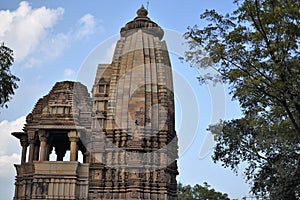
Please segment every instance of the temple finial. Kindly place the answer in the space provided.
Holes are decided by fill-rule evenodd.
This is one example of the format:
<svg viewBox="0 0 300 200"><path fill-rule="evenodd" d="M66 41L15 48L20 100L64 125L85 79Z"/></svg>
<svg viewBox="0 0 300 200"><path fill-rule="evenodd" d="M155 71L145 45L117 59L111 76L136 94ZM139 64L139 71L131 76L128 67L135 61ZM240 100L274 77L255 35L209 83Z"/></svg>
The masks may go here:
<svg viewBox="0 0 300 200"><path fill-rule="evenodd" d="M143 29L143 31L156 36L162 39L164 33L160 26L154 22L147 16L148 14L148 12L143 5L136 12L138 16L133 19L132 21L128 22L125 26L121 28L120 32L122 37L127 36L133 33L139 29Z"/></svg>
<svg viewBox="0 0 300 200"><path fill-rule="evenodd" d="M143 4L140 9L137 10L137 13L138 17L147 17L148 13L148 11L144 8Z"/></svg>

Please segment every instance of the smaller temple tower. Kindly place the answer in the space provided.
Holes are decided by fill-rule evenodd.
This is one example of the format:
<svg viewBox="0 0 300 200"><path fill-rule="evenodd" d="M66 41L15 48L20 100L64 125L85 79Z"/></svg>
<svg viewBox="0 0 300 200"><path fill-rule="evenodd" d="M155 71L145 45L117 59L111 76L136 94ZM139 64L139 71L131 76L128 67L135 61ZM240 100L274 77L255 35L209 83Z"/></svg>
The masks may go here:
<svg viewBox="0 0 300 200"><path fill-rule="evenodd" d="M80 83L66 81L56 83L49 93L37 102L32 112L26 117L26 124L23 132L15 132L11 134L19 139L22 147L21 165L15 165L17 171L14 200L37 199L87 199L89 171L89 164L86 164L86 159L87 151L81 141L80 134L85 134L90 131L91 123L90 117L91 113L91 99L86 87ZM49 161L49 157L53 150L56 155L56 161ZM78 151L82 152L83 156L83 163L78 163ZM67 162L62 160L68 150L70 157L66 158ZM76 102L81 102L81 107L76 107ZM29 145L29 153L26 152ZM77 94L73 93L77 90ZM28 155L26 160L26 153Z"/></svg>

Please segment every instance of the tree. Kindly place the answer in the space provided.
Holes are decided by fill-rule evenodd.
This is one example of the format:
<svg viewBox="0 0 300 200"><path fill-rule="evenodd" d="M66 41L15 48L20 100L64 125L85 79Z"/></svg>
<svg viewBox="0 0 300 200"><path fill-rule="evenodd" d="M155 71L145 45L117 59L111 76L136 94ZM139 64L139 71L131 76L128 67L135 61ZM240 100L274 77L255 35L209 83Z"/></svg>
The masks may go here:
<svg viewBox="0 0 300 200"><path fill-rule="evenodd" d="M7 107L5 108L9 107L7 105L8 101L10 101L12 97L10 96L14 95L14 90L18 88L18 86L16 82L19 81L19 78L11 74L10 69L10 68L14 61L13 55L13 51L7 47L6 47L3 42L0 47L0 96L0 108Z"/></svg>
<svg viewBox="0 0 300 200"><path fill-rule="evenodd" d="M177 189L178 187L178 199L181 200L230 200L228 197L228 195L226 193L224 194L220 192L215 191L214 189L210 189L211 186L208 183L204 182L204 186L203 186L196 184L196 185L192 187L189 185L183 186L182 183L179 183Z"/></svg>
<svg viewBox="0 0 300 200"><path fill-rule="evenodd" d="M182 183L178 183L177 187L178 199L181 200L186 200L193 199L192 188L190 185L183 186Z"/></svg>
<svg viewBox="0 0 300 200"><path fill-rule="evenodd" d="M221 162L224 167L229 167L235 171L242 162L248 164L244 171L246 180L251 184L253 194L260 198L281 199L298 199L300 188L300 64L299 53L300 31L300 1L288 0L235 0L236 10L230 14L222 15L213 10L207 10L199 17L208 21L208 25L203 28L197 26L189 27L185 37L189 40L190 49L186 54L186 60L192 63L193 67L203 67L214 66L220 75L213 76L208 74L199 78L203 82L211 80L216 81L222 81L227 84L234 99L239 101L242 112L242 118L224 121L207 128L215 135L216 144L212 158L216 162Z"/></svg>

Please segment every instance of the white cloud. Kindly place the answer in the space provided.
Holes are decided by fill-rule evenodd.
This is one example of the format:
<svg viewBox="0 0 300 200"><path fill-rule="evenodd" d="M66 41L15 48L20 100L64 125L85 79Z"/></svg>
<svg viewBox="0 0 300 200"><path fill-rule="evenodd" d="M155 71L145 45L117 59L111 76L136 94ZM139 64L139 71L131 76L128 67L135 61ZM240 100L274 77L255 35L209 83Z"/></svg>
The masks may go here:
<svg viewBox="0 0 300 200"><path fill-rule="evenodd" d="M16 10L0 10L0 42L4 42L14 51L15 61L21 63L26 67L31 67L39 65L44 62L57 57L61 55L64 49L73 41L80 40L93 34L97 28L102 29L101 27L98 27L94 16L90 14L86 14L79 19L76 27L70 27L70 30L66 32L55 32L55 26L64 13L64 9L60 7L55 9L43 7L37 8L32 8L27 1L22 1Z"/></svg>
<svg viewBox="0 0 300 200"><path fill-rule="evenodd" d="M33 51L24 61L24 66L27 67L33 67L39 65L43 62L50 60L57 57L61 55L63 51L66 47L68 45L69 39L67 35L62 33L58 33L60 34L52 35L50 34L45 37L40 43L38 48Z"/></svg>
<svg viewBox="0 0 300 200"><path fill-rule="evenodd" d="M80 18L78 22L79 26L78 30L76 32L75 37L78 39L80 39L90 35L94 33L96 26L96 24L94 16L90 14L87 14Z"/></svg>
<svg viewBox="0 0 300 200"><path fill-rule="evenodd" d="M13 177L15 173L14 163L15 164L20 163L20 159L21 159L19 154L14 153L10 155L1 155L0 158L0 177Z"/></svg>
<svg viewBox="0 0 300 200"><path fill-rule="evenodd" d="M6 120L0 122L0 178L3 177L13 177L15 173L15 170L13 164L20 163L20 154L21 148L19 140L11 135L12 132L22 131L22 129L24 125L26 117L24 116L10 122Z"/></svg>
<svg viewBox="0 0 300 200"><path fill-rule="evenodd" d="M8 122L10 121L5 120L1 122L0 123L0 155L3 155L8 153L10 154L15 153L19 153L20 145L19 140L12 136L11 133L14 132L22 131L22 129L24 125L26 117L24 116L19 118L14 121Z"/></svg>
<svg viewBox="0 0 300 200"><path fill-rule="evenodd" d="M8 46L14 50L16 61L21 61L23 60L32 53L37 50L40 45L41 41L45 40L49 35L49 30L55 25L59 18L64 12L64 8L50 9L43 7L33 9L26 1L22 1L17 9L13 11L5 10L7 11L0 10L0 19L1 17L0 26L0 41L4 41Z"/></svg>
<svg viewBox="0 0 300 200"><path fill-rule="evenodd" d="M64 77L70 77L75 74L75 71L69 68L68 68L64 70Z"/></svg>

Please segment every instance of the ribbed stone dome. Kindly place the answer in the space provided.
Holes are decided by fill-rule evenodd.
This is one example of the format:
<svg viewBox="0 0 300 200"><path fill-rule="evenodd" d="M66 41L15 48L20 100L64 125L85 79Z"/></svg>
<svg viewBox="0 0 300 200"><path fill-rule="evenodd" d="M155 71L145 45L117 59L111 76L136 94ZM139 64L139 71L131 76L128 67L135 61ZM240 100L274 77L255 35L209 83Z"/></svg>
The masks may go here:
<svg viewBox="0 0 300 200"><path fill-rule="evenodd" d="M137 10L137 14L138 16L133 20L129 22L123 27L121 28L120 32L122 37L125 36L127 36L135 32L139 29L143 29L143 31L144 31L162 39L164 34L164 33L160 26L154 22L148 17L147 18L148 12L144 7L143 4L139 10Z"/></svg>

